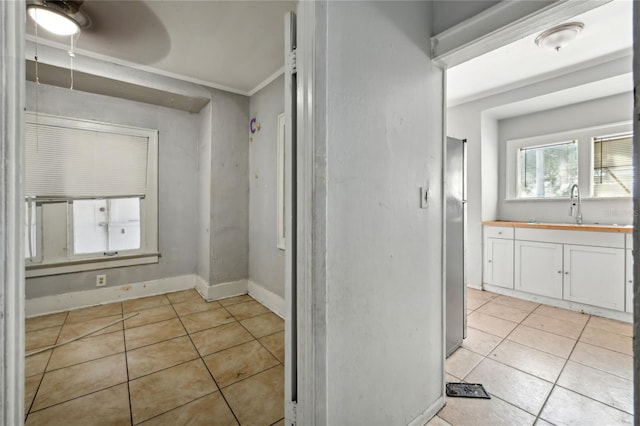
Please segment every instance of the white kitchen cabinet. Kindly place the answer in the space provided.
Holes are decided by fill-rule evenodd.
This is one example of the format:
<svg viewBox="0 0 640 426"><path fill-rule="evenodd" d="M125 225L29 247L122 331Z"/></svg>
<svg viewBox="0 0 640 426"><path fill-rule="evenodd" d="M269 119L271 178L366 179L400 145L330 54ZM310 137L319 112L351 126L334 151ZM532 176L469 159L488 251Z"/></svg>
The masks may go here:
<svg viewBox="0 0 640 426"><path fill-rule="evenodd" d="M612 248L564 244L564 268L563 272L564 280L564 299L576 302L623 311L625 307L625 286L621 285L625 280L625 250L620 248Z"/></svg>
<svg viewBox="0 0 640 426"><path fill-rule="evenodd" d="M489 237L486 239L487 245L485 255L485 282L488 284L513 289L514 285L513 280L514 252L514 243L513 239L493 238Z"/></svg>
<svg viewBox="0 0 640 426"><path fill-rule="evenodd" d="M525 241L521 241L515 240L515 289L524 292L562 299L563 291L563 244L541 242Z"/></svg>
<svg viewBox="0 0 640 426"><path fill-rule="evenodd" d="M626 311L633 314L633 285L634 281L633 272L633 266L634 264L632 250L630 249L625 250L626 254L626 296L625 301L626 307Z"/></svg>

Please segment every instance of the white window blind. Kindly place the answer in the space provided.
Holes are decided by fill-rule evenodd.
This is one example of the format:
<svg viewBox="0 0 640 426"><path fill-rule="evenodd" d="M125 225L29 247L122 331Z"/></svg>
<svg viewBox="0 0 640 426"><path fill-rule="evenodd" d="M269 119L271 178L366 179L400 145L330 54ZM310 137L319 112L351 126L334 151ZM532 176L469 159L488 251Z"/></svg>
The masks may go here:
<svg viewBox="0 0 640 426"><path fill-rule="evenodd" d="M593 197L614 197L618 196L627 197L631 196L633 180L632 149L632 134L630 134L598 138L593 138L593 156L594 160L593 181Z"/></svg>
<svg viewBox="0 0 640 426"><path fill-rule="evenodd" d="M25 126L26 152L26 196L74 199L133 196L144 197L146 191L148 138L107 132L27 122Z"/></svg>

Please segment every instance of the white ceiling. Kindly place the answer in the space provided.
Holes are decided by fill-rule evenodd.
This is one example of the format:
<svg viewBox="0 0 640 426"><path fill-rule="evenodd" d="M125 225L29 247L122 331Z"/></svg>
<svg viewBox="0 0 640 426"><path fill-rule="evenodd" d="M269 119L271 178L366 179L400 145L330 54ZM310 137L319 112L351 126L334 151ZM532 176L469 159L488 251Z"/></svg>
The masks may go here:
<svg viewBox="0 0 640 426"><path fill-rule="evenodd" d="M91 27L82 31L76 42L76 55L84 55L157 73L163 75L243 94L250 94L264 82L281 72L284 65L284 17L286 12L295 10L295 1L152 1L86 0L82 7L92 20ZM69 46L70 37L57 37L41 29L38 32L39 43ZM35 33L33 22L28 17L27 32L32 40Z"/></svg>
<svg viewBox="0 0 640 426"><path fill-rule="evenodd" d="M454 106L540 81L570 72L581 64L597 62L598 59L615 53L632 49L633 35L632 14L633 2L628 0L615 0L569 20L583 22L586 26L577 39L558 52L546 50L538 47L534 41L538 34L532 34L520 40L447 70L447 94L448 106Z"/></svg>

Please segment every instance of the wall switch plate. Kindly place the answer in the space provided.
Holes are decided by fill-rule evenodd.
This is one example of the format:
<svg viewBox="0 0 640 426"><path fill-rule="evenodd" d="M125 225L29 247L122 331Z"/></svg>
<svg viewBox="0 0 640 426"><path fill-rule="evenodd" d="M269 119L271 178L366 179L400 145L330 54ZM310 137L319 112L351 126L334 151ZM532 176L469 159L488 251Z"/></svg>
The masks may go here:
<svg viewBox="0 0 640 426"><path fill-rule="evenodd" d="M97 275L96 278L96 287L102 287L106 286L107 282L106 274L104 275Z"/></svg>
<svg viewBox="0 0 640 426"><path fill-rule="evenodd" d="M428 205L428 187L420 187L420 208L423 209L427 209Z"/></svg>

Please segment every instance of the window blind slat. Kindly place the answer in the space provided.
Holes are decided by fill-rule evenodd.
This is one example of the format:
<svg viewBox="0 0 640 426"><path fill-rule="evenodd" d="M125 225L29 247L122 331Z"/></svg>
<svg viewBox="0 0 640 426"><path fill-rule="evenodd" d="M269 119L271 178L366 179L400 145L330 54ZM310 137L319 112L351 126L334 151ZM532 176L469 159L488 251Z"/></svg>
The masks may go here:
<svg viewBox="0 0 640 426"><path fill-rule="evenodd" d="M621 135L621 136L601 138L594 138L593 149L594 154L593 195L596 197L619 196L630 196L633 182L632 149L632 138L628 135Z"/></svg>
<svg viewBox="0 0 640 426"><path fill-rule="evenodd" d="M117 134L31 123L25 123L26 152L26 196L60 198L89 197L145 196L146 188L148 139L143 137Z"/></svg>

